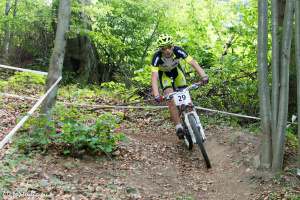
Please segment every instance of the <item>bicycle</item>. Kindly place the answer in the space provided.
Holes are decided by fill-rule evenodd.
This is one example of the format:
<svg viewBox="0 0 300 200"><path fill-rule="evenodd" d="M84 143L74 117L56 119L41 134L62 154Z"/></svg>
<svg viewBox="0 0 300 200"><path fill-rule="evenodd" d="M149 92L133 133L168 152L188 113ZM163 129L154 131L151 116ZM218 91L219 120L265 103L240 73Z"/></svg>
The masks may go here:
<svg viewBox="0 0 300 200"><path fill-rule="evenodd" d="M203 84L195 83L181 90L176 89L176 91L162 97L166 100L173 100L177 108L178 108L181 121L184 128L184 141L189 150L192 150L193 146L193 144L198 144L199 147L205 161L206 165L207 168L211 168L211 164L205 148L204 143L206 141L206 137L198 115L190 97L189 90L198 88Z"/></svg>

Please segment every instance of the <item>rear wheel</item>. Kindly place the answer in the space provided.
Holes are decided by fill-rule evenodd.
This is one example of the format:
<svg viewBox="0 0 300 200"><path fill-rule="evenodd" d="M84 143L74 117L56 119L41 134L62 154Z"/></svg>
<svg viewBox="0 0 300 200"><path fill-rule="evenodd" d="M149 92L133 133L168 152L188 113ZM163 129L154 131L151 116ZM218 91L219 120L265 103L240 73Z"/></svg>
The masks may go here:
<svg viewBox="0 0 300 200"><path fill-rule="evenodd" d="M203 143L203 139L198 126L197 127L197 122L195 116L192 114L191 113L188 117L189 122L192 129L197 143L200 149L206 164L207 168L211 168L211 164L209 159L205 148Z"/></svg>

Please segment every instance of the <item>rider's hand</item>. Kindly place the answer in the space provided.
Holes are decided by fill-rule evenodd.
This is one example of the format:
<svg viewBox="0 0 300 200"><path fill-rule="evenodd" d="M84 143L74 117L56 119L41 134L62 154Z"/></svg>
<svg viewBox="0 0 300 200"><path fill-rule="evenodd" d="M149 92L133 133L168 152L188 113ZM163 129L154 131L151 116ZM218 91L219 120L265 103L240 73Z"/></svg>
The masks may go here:
<svg viewBox="0 0 300 200"><path fill-rule="evenodd" d="M208 84L209 80L209 78L206 74L204 77L203 75L201 82L203 85Z"/></svg>
<svg viewBox="0 0 300 200"><path fill-rule="evenodd" d="M159 103L163 101L163 96L158 95L156 97L155 95L155 100L158 104Z"/></svg>

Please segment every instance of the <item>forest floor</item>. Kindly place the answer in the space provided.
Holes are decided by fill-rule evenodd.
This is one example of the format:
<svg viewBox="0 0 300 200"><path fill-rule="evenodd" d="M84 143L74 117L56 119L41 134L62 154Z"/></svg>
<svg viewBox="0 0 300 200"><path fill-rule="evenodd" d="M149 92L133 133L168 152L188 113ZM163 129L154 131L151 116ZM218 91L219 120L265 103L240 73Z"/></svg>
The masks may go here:
<svg viewBox="0 0 300 200"><path fill-rule="evenodd" d="M173 127L168 118L155 112L146 111L144 112L126 112L124 121L120 128L127 136L127 141L121 143L118 149L110 156L101 156L97 157L87 156L80 158L63 157L51 152L47 154L35 153L29 156L17 154L14 148L7 147L0 152L2 162L1 166L2 178L0 183L9 189L4 191L3 199L30 199L21 195L31 194L31 199L73 199L213 199L219 200L244 199L300 199L300 181L288 170L280 176L274 177L257 171L255 166L258 162L257 154L259 143L258 138L244 130L235 128L210 125L205 128L207 136L206 148L212 163L212 169L206 169L202 156L196 146L190 152L176 136ZM285 169L294 168L292 164Z"/></svg>
<svg viewBox="0 0 300 200"><path fill-rule="evenodd" d="M45 153L37 152L27 155L21 154L13 147L8 145L0 151L0 188L3 188L2 199L53 199L57 200L104 199L153 199L196 200L200 199L225 200L256 199L300 199L300 181L295 175L295 153L291 152L286 156L284 173L275 177L257 170L258 159L259 138L246 130L226 126L206 125L205 130L207 135L206 148L212 163L212 168L207 170L201 154L196 145L191 152L185 146L176 136L173 126L170 122L168 112L156 111L134 111L124 111L125 119L119 128L121 132L125 133L127 140L120 143L118 148L112 155L92 156L84 155L80 158L64 157L50 151ZM1 130L2 135L14 126L15 119L18 115L18 107L12 109L0 109L1 116L0 121L6 128ZM4 98L3 105L7 105L12 100ZM27 102L25 106L30 108L31 102ZM13 102L24 106L24 102Z"/></svg>

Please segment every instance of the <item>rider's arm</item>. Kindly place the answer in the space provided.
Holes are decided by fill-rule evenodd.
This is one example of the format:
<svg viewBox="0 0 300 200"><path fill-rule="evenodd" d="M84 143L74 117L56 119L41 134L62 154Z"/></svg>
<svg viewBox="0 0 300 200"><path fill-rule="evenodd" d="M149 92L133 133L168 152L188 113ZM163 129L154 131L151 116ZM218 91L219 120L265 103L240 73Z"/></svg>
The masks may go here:
<svg viewBox="0 0 300 200"><path fill-rule="evenodd" d="M193 59L192 59L187 62L196 70L199 75L199 76L204 77L208 76L207 75L204 71L203 68L201 68L197 61Z"/></svg>
<svg viewBox="0 0 300 200"><path fill-rule="evenodd" d="M157 84L158 80L158 72L156 71L152 71L151 81L152 85L153 96L155 96L153 97L159 96L158 82Z"/></svg>
<svg viewBox="0 0 300 200"><path fill-rule="evenodd" d="M174 52L178 57L182 58L193 67L202 78L205 77L207 77L206 73L204 71L200 66L197 61L193 59L190 55L188 55L186 51L181 48L182 47L175 46L174 48Z"/></svg>
<svg viewBox="0 0 300 200"><path fill-rule="evenodd" d="M153 57L152 61L152 65L151 69L152 73L151 77L151 81L153 96L156 97L160 95L159 93L158 82L159 74L158 76L159 66L158 68L160 57L160 53L158 52L156 52Z"/></svg>

